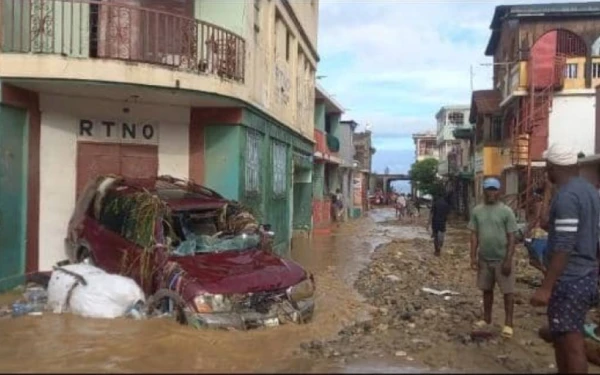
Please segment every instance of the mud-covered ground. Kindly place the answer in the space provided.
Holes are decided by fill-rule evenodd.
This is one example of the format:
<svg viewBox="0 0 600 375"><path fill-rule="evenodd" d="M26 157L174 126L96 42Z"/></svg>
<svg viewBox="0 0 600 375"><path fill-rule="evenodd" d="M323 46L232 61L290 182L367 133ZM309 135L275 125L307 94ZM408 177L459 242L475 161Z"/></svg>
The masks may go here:
<svg viewBox="0 0 600 375"><path fill-rule="evenodd" d="M463 224L451 226L448 230L446 244L441 257L433 256L432 242L426 238L396 239L376 251L370 264L361 271L355 285L358 290L374 308L373 320L345 327L334 340L305 342L302 346L306 354L315 360L326 359L342 362L359 361L365 358L395 358L396 362L431 371L518 372L555 373L553 348L537 337L537 331L546 321L545 309L532 308L528 300L541 279L541 274L528 265L524 248L517 249L517 288L513 339L504 339L499 335L505 318L502 297L497 289L494 308L494 337L486 340L472 339L473 324L482 318L482 294L476 289L475 274L469 267L469 243L468 232ZM423 287L454 291L461 294L447 297L422 292ZM381 225L398 226L424 225L423 219L413 223L386 222ZM598 372L598 368L591 367L591 371Z"/></svg>
<svg viewBox="0 0 600 375"><path fill-rule="evenodd" d="M307 325L292 325L242 332L198 330L159 319L147 321L86 319L67 314L0 318L0 372L208 372L341 372L346 373L369 372L395 373L448 371L453 372L554 372L552 348L537 337L536 331L545 321L544 309L532 309L527 301L540 275L527 265L523 248L518 255L518 304L515 310L515 337L510 340L495 338L486 342L473 342L470 338L471 324L481 316L481 297L475 286L474 272L469 269L467 232L462 227L450 227L442 257L434 258L431 242L422 222L398 223L391 208L370 211L369 216L343 224L329 235L316 236L311 240L296 239L291 256L314 274L317 282L316 309L313 321ZM447 299L420 291L424 287L453 290L461 294ZM495 322L498 333L503 319L502 302L498 300L495 307ZM19 295L0 295L0 310Z"/></svg>

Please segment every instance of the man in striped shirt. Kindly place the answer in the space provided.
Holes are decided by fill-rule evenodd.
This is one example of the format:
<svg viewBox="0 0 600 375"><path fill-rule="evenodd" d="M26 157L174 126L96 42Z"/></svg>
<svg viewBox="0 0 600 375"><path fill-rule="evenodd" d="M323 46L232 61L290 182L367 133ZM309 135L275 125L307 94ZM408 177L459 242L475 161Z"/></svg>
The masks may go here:
<svg viewBox="0 0 600 375"><path fill-rule="evenodd" d="M600 198L595 188L579 175L577 165L577 154L566 145L554 144L543 154L547 164L548 179L559 188L551 204L548 226L548 248L545 258L546 273L541 287L534 293L531 302L534 306L547 306L547 313L550 332L554 343L556 360L559 373L587 373L588 367L583 336L585 319L588 311L597 303L598 263L597 252L599 228Z"/></svg>

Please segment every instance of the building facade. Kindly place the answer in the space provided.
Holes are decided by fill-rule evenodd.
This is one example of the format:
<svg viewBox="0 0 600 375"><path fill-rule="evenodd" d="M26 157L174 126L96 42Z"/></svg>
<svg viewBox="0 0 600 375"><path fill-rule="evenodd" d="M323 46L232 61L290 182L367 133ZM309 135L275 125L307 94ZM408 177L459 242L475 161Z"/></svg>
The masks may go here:
<svg viewBox="0 0 600 375"><path fill-rule="evenodd" d="M312 209L313 213L313 224L316 229L327 229L331 221L332 212L331 197L338 189L342 189L341 165L343 161L340 157L341 145L340 140L341 126L340 122L343 111L342 106L321 86L317 85L315 92L314 134L315 142L313 174L314 176Z"/></svg>
<svg viewBox="0 0 600 375"><path fill-rule="evenodd" d="M416 133L412 135L413 140L415 145L415 160L420 161L429 158L433 158L438 159L439 155L437 144L437 137L436 133L432 132L425 132L423 133Z"/></svg>
<svg viewBox="0 0 600 375"><path fill-rule="evenodd" d="M0 226L1 268L0 278L21 275L26 271L47 270L65 257L63 239L78 194L88 179L100 173L116 173L131 177L148 177L165 174L192 179L250 207L261 222L271 224L276 233L275 250L286 255L293 227L310 226L314 135L315 74L319 58L317 50L318 1L224 1L180 0L168 2L153 0L128 0L94 3L76 0L32 1L0 1L0 85L0 154L2 158L0 213L15 219L11 226Z"/></svg>
<svg viewBox="0 0 600 375"><path fill-rule="evenodd" d="M513 208L526 211L531 201L532 191L544 181L542 153L552 142L567 142L588 156L595 151L598 134L595 122L594 89L600 82L600 3L595 3L545 4L500 6L496 8L491 25L491 34L485 54L494 58L494 78L493 89L498 90L501 98L499 113L502 131L502 143L511 159L503 166L502 178L508 194L513 197Z"/></svg>
<svg viewBox="0 0 600 375"><path fill-rule="evenodd" d="M437 124L436 139L439 160L438 173L441 177L447 177L457 171L451 168L456 167L458 161L462 156L461 149L465 148L465 142L454 137L454 130L457 129L471 128L468 122L470 106L457 105L459 106L445 106L440 109L435 116Z"/></svg>
<svg viewBox="0 0 600 375"><path fill-rule="evenodd" d="M375 179L372 178L372 158L376 151L376 150L372 145L371 131L367 125L367 130L353 134L353 140L355 151L356 169L353 183L354 185L354 199L355 205L361 207L363 214L369 210L369 200L368 202L369 193L374 193L375 187Z"/></svg>
<svg viewBox="0 0 600 375"><path fill-rule="evenodd" d="M354 144L354 133L358 125L355 121L351 120L340 121L340 156L342 161L340 166L342 173L342 192L344 199L345 214L347 218L353 218L360 217L362 213L362 207L360 195L360 190L355 195L354 182L358 166L358 162L354 158L356 152Z"/></svg>

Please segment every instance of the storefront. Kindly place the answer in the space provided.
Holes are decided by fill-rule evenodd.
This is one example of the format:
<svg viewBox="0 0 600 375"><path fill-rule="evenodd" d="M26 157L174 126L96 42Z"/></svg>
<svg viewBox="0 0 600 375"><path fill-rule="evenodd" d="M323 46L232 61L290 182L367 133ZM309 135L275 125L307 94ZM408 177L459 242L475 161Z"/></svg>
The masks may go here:
<svg viewBox="0 0 600 375"><path fill-rule="evenodd" d="M40 154L39 270L49 269L58 261L64 259L64 239L68 222L78 194L89 180L99 174L113 173L132 178L144 178L166 174L182 178L189 177L189 135L190 107L185 107L127 103L113 101L40 94L41 123Z"/></svg>

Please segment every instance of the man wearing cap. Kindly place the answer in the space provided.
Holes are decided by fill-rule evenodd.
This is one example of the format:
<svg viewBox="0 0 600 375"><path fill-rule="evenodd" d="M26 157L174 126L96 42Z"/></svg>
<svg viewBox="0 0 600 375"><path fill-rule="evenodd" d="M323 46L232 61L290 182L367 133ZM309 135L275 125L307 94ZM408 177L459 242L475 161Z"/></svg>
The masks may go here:
<svg viewBox="0 0 600 375"><path fill-rule="evenodd" d="M505 318L505 324L501 334L509 339L513 334L513 298L515 282L515 276L513 258L515 247L515 233L518 229L515 216L511 208L499 201L500 180L493 178L488 178L483 181L484 197L484 203L476 206L473 210L468 227L472 231L471 238L471 267L477 271L477 280L478 288L483 291L484 311L484 320L475 324L480 327L491 324L495 284L498 284L504 296Z"/></svg>
<svg viewBox="0 0 600 375"><path fill-rule="evenodd" d="M587 373L588 369L583 333L586 314L597 302L598 262L597 253L600 207L600 197L592 185L579 175L577 164L577 153L567 145L553 144L544 154L549 181L559 189L551 203L548 224L548 246L545 256L546 273L541 286L532 296L531 303L535 306L546 306L550 333L555 349L555 356L559 373Z"/></svg>

